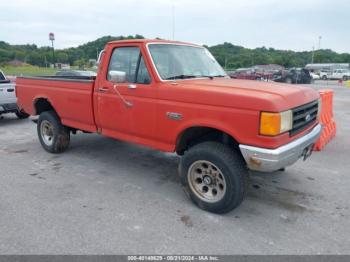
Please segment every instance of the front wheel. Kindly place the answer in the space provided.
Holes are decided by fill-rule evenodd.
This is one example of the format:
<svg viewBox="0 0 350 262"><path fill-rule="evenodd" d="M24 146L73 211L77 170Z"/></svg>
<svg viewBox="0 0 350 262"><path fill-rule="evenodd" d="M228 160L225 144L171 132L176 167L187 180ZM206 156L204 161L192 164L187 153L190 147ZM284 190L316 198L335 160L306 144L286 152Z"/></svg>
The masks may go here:
<svg viewBox="0 0 350 262"><path fill-rule="evenodd" d="M60 153L64 151L68 148L70 141L70 132L68 128L62 125L60 120L58 116L55 112L51 111L47 111L40 114L37 124L37 129L39 140L43 148L47 151L51 153Z"/></svg>
<svg viewBox="0 0 350 262"><path fill-rule="evenodd" d="M187 151L181 160L179 170L181 181L185 191L197 206L207 211L215 213L226 213L239 206L243 200L246 192L248 177L248 171L242 157L236 151L225 145L215 142L205 142L194 146Z"/></svg>
<svg viewBox="0 0 350 262"><path fill-rule="evenodd" d="M347 81L348 80L348 76L343 76L343 81Z"/></svg>

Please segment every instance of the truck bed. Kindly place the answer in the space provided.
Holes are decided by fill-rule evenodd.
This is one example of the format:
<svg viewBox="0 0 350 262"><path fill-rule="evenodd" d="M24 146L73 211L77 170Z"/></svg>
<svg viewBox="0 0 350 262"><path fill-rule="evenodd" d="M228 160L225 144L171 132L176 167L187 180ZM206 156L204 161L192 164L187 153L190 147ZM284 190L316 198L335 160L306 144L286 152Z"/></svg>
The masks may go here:
<svg viewBox="0 0 350 262"><path fill-rule="evenodd" d="M57 76L46 76L44 77L18 77L16 81L16 91L19 103L19 107L29 114L34 115L36 114L36 110L35 106L39 98L43 98L48 100L56 110L63 124L70 127L92 132L96 132L96 128L93 109L93 91L95 78L91 77L71 76L67 77ZM59 104L59 106L54 105Z"/></svg>

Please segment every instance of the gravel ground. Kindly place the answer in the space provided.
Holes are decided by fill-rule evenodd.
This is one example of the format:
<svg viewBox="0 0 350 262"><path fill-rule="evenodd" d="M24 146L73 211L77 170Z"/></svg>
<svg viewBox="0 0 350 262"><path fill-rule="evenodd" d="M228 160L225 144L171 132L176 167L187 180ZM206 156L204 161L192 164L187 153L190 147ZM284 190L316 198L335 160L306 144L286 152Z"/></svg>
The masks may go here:
<svg viewBox="0 0 350 262"><path fill-rule="evenodd" d="M29 120L17 120L14 115L6 115L0 121L0 254L192 254L350 254L350 225L349 214L350 162L349 158L350 138L350 89L339 85L335 82L318 82L312 86L316 89L327 87L335 90L334 106L338 134L322 152L315 152L307 162L300 161L285 171L271 174L251 173L248 197L239 208L226 215L214 215L198 209L188 200L182 190L177 177L177 166L179 159L176 155L161 153L153 150L92 134L80 134L73 136L70 149L65 154L55 155L46 153L39 144L36 133L36 126Z"/></svg>

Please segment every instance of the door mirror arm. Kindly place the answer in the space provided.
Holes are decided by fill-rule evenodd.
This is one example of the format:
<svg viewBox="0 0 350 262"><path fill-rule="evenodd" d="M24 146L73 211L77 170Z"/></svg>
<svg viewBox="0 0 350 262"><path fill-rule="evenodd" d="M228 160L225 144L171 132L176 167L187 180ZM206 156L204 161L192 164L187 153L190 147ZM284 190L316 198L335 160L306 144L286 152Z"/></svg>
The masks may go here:
<svg viewBox="0 0 350 262"><path fill-rule="evenodd" d="M129 101L126 100L120 93L118 89L117 84L115 84L114 83L113 88L117 95L123 102L127 107L132 107L133 105L133 103Z"/></svg>

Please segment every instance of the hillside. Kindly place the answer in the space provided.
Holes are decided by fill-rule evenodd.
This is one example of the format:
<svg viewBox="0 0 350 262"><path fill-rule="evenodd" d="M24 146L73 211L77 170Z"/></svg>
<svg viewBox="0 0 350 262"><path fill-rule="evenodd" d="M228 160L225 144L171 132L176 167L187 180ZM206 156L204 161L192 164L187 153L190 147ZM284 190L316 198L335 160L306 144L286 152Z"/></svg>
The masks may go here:
<svg viewBox="0 0 350 262"><path fill-rule="evenodd" d="M241 67L248 67L257 64L279 64L288 67L301 67L311 62L312 51L297 52L289 50L278 50L271 48L260 47L262 48L249 49L226 42L225 43L208 47L220 64L228 69L233 69ZM38 47L34 44L20 45L11 45L0 40L0 64L4 64L14 59L20 60L33 65L44 66L52 62L52 51L50 47ZM65 63L69 63L73 65L80 65L86 63L88 59L95 59L98 51L102 50L105 44L109 41L127 39L136 39L145 38L141 35L133 36L105 36L74 48L55 50L55 58L56 62ZM328 49L314 51L314 63L350 63L350 54L346 53L340 54Z"/></svg>

